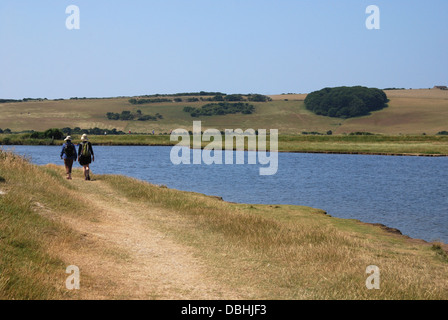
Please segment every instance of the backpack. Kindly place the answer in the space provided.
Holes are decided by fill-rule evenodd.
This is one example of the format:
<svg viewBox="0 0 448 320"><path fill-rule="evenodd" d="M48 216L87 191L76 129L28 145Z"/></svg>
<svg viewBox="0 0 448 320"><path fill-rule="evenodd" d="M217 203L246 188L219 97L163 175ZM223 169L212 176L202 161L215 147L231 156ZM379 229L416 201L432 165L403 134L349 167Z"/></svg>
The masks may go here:
<svg viewBox="0 0 448 320"><path fill-rule="evenodd" d="M84 157L90 157L91 153L90 152L89 143L87 142L85 143L83 143L82 146L81 155Z"/></svg>
<svg viewBox="0 0 448 320"><path fill-rule="evenodd" d="M72 143L68 143L65 148L65 153L67 157L73 157L75 152L75 148L73 144Z"/></svg>

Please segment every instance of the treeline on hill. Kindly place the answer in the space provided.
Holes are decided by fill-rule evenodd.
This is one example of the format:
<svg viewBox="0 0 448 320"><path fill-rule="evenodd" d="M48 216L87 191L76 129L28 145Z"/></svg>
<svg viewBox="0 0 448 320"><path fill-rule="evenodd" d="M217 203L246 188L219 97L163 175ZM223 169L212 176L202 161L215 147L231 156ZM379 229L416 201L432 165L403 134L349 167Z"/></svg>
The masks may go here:
<svg viewBox="0 0 448 320"><path fill-rule="evenodd" d="M132 98L127 101L132 104L136 105L137 104L160 103L169 102L197 102L201 101L216 102L225 102L223 101L232 102L245 101L258 102L262 102L273 101L270 97L264 95L258 94L250 94L246 95L238 94L231 94L229 95L221 93L216 93L211 97L207 98L203 96L210 95L205 92L201 92L194 94L193 93L187 94L175 94L173 99L167 98L153 98L149 99L137 98ZM181 98L180 95L187 96L194 96L192 95L200 96L199 98L195 97Z"/></svg>
<svg viewBox="0 0 448 320"><path fill-rule="evenodd" d="M152 97L171 96L207 96L222 95L226 95L225 93L217 92L211 92L202 91L198 92L187 92L183 93L165 94L159 94L145 95L141 95L141 97Z"/></svg>
<svg viewBox="0 0 448 320"><path fill-rule="evenodd" d="M19 102L36 101L42 101L49 100L46 98L25 98L23 99L18 100L16 99L0 99L0 103L14 103Z"/></svg>
<svg viewBox="0 0 448 320"><path fill-rule="evenodd" d="M111 135L123 135L126 133L115 129L101 129L96 127L92 129L82 129L78 127L72 128L67 127L60 129L56 128L52 128L45 131L41 132L36 131L29 133L29 138L36 139L48 139L61 140L67 136L67 135L76 134L102 135L106 134Z"/></svg>
<svg viewBox="0 0 448 320"><path fill-rule="evenodd" d="M192 117L207 116L220 115L240 113L245 114L250 114L254 112L255 108L253 105L246 103L239 102L237 103L222 102L218 103L211 103L205 105L200 108L188 107L184 107L183 111L189 113Z"/></svg>
<svg viewBox="0 0 448 320"><path fill-rule="evenodd" d="M325 88L308 94L304 102L307 109L318 115L322 115L331 117L346 118L356 117L366 115L373 111L380 110L387 107L388 98L382 90L375 88L370 88L359 86L353 87L345 87Z"/></svg>
<svg viewBox="0 0 448 320"><path fill-rule="evenodd" d="M146 121L156 121L159 119L163 119L163 116L157 112L154 116L150 115L143 115L141 111L142 110L137 110L135 114L130 111L123 111L120 113L116 113L108 112L106 115L109 120L118 120L127 121L131 120Z"/></svg>

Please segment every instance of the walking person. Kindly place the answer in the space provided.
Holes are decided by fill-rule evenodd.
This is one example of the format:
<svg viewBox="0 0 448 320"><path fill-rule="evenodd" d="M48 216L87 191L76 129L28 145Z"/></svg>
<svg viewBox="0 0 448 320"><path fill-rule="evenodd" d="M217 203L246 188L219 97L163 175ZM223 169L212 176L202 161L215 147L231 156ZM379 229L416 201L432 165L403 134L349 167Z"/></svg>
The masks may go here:
<svg viewBox="0 0 448 320"><path fill-rule="evenodd" d="M62 147L61 153L60 156L64 161L66 172L66 179L72 180L72 175L71 177L72 171L73 163L77 158L77 154L75 145L71 142L71 136L67 136L64 140L65 141Z"/></svg>
<svg viewBox="0 0 448 320"><path fill-rule="evenodd" d="M86 180L91 180L90 174L90 170L89 166L91 162L95 160L94 155L93 149L91 144L88 140L87 134L83 134L81 138L81 144L79 144L78 155L78 160L79 164L83 166L83 171L85 179Z"/></svg>

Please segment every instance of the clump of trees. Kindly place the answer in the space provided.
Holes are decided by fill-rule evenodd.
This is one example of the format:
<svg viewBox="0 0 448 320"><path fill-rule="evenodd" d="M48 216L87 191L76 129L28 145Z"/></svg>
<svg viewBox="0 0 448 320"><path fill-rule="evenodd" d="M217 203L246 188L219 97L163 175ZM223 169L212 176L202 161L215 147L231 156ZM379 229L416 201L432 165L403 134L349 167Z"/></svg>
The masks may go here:
<svg viewBox="0 0 448 320"><path fill-rule="evenodd" d="M150 115L143 115L141 111L142 110L137 110L135 114L130 111L123 111L120 113L107 112L106 117L110 120L117 120L128 121L132 120L145 121L156 121L163 118L162 114L156 113L154 116Z"/></svg>
<svg viewBox="0 0 448 320"><path fill-rule="evenodd" d="M198 92L187 92L183 93L167 94L161 94L145 95L140 96L142 97L151 97L170 96L209 96L222 95L226 95L225 93L217 92L211 92L202 91Z"/></svg>
<svg viewBox="0 0 448 320"><path fill-rule="evenodd" d="M9 103L18 102L22 102L23 100L6 99L5 99L0 99L0 103Z"/></svg>
<svg viewBox="0 0 448 320"><path fill-rule="evenodd" d="M115 128L111 129L102 129L97 127L88 129L82 129L78 127L73 128L67 127L61 129L55 128L49 129L45 131L39 132L41 131L34 131L30 133L26 134L29 138L36 139L47 139L62 140L68 135L78 134L79 135L83 134L96 135L105 135L103 134L112 135L123 135L126 133Z"/></svg>
<svg viewBox="0 0 448 320"><path fill-rule="evenodd" d="M260 94L250 94L246 95L240 94L228 94L217 92L202 92L191 93L187 93L173 94L174 98L173 99L167 98L158 98L164 95L142 96L139 98L132 98L128 100L132 105L141 104L153 103L174 102L181 102L185 100L187 102L197 102L201 101L218 102L228 101L229 102L239 102L243 101L262 102L273 101L270 97ZM187 97L183 99L179 96L184 96Z"/></svg>
<svg viewBox="0 0 448 320"><path fill-rule="evenodd" d="M11 130L8 128L7 128L4 130L3 131L0 127L0 134L11 134Z"/></svg>
<svg viewBox="0 0 448 320"><path fill-rule="evenodd" d="M72 128L68 127L66 127L61 129L61 130L64 134L65 135L77 134L79 135L83 134L96 135L105 135L103 134L112 135L123 135L126 133L124 132L115 128L111 129L102 129L97 127L88 129L82 129L79 127Z"/></svg>
<svg viewBox="0 0 448 320"><path fill-rule="evenodd" d="M442 131L441 131L436 134L438 135L448 135L448 131L444 131L446 130Z"/></svg>
<svg viewBox="0 0 448 320"><path fill-rule="evenodd" d="M359 136L360 135L375 135L375 134L368 132L352 132L348 135L353 135L351 136L355 135Z"/></svg>
<svg viewBox="0 0 448 320"><path fill-rule="evenodd" d="M39 132L37 131L33 132L30 134L30 138L37 139L52 139L59 140L63 139L64 135L64 132L61 130L56 128L52 128L43 132Z"/></svg>
<svg viewBox="0 0 448 320"><path fill-rule="evenodd" d="M218 103L211 103L205 105L200 108L188 107L184 107L183 111L189 113L192 117L207 116L220 115L240 113L245 114L250 114L254 112L255 108L253 105L246 103L239 102L237 103L222 102Z"/></svg>
<svg viewBox="0 0 448 320"><path fill-rule="evenodd" d="M254 102L266 102L271 101L273 100L269 97L264 95L258 94L249 94L248 96L248 100Z"/></svg>
<svg viewBox="0 0 448 320"><path fill-rule="evenodd" d="M128 100L129 102L130 103L135 105L138 104L159 103L168 102L173 102L173 100L171 99L163 98L145 99L140 99L132 98Z"/></svg>
<svg viewBox="0 0 448 320"><path fill-rule="evenodd" d="M12 103L19 102L36 101L45 101L49 99L45 98L25 98L23 99L0 99L0 103Z"/></svg>
<svg viewBox="0 0 448 320"><path fill-rule="evenodd" d="M370 88L359 86L347 87L325 88L308 94L304 102L307 109L319 115L342 118L348 118L366 115L373 111L380 110L387 107L388 98L382 90L375 88Z"/></svg>

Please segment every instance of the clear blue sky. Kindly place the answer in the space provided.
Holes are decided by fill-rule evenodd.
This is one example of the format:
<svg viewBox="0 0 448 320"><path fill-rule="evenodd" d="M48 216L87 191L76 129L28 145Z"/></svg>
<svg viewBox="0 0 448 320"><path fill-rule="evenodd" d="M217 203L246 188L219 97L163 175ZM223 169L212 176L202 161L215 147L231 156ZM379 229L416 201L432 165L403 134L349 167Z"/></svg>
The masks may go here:
<svg viewBox="0 0 448 320"><path fill-rule="evenodd" d="M305 93L325 87L360 85L382 88L390 87L427 88L436 85L448 85L448 0L417 1L413 0L130 0L0 0L0 98L35 98L106 97L199 91L219 91L227 93L260 93L264 94ZM65 25L66 7L73 4L80 8L80 30L68 30ZM365 12L368 5L377 5L380 9L380 30L368 30L364 24L368 16Z"/></svg>

